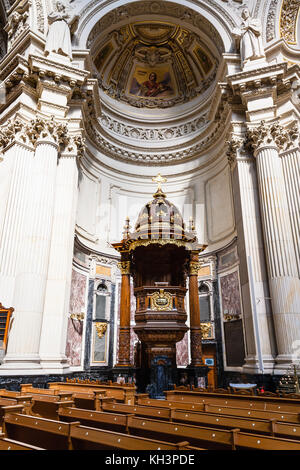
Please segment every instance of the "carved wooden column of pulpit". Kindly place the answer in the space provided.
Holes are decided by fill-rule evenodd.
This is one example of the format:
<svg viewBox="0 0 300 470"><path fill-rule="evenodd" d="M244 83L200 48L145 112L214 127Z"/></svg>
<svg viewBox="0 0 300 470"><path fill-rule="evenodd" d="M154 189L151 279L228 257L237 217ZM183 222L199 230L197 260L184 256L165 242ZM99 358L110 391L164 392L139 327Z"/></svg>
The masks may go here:
<svg viewBox="0 0 300 470"><path fill-rule="evenodd" d="M199 251L192 251L190 255L189 270L189 292L190 314L190 338L191 366L194 367L198 367L203 365L202 353L201 332L200 308L199 299L198 281L199 261Z"/></svg>
<svg viewBox="0 0 300 470"><path fill-rule="evenodd" d="M128 259L128 253L124 252L121 256L121 261L119 265L121 272L122 279L121 280L120 307L120 316L119 337L119 341L118 362L117 367L131 367L130 360L130 262Z"/></svg>

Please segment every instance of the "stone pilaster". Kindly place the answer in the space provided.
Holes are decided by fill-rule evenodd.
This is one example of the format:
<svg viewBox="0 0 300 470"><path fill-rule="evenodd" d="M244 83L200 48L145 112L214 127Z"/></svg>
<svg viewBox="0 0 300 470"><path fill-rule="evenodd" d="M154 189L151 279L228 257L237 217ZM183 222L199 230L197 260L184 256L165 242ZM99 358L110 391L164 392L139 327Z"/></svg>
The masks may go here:
<svg viewBox="0 0 300 470"><path fill-rule="evenodd" d="M299 139L299 132L298 125L295 125L288 129L285 133L286 140L283 147L283 151L280 153L285 183L292 232L294 248L296 257L296 261L298 272L298 277L300 277L300 245L299 241L300 231L300 162Z"/></svg>
<svg viewBox="0 0 300 470"><path fill-rule="evenodd" d="M7 124L0 129L0 141L2 153L4 161L0 166L4 166L5 178L1 179L1 197L0 222L1 231L0 254L0 297L4 305L12 306L13 300L13 294L17 262L21 248L21 242L24 231L26 220L26 215L25 210L28 192L30 185L30 173L33 160L34 150L26 134L26 124L16 118L7 122Z"/></svg>
<svg viewBox="0 0 300 470"><path fill-rule="evenodd" d="M60 156L57 168L57 173L55 189L55 201L51 242L43 318L41 333L40 350L41 366L50 370L57 370L69 367L65 354L65 350L72 270L72 263L74 243L75 222L78 192L78 174L77 159L80 155L82 150L82 140L80 136L66 138L66 146Z"/></svg>
<svg viewBox="0 0 300 470"><path fill-rule="evenodd" d="M49 259L54 208L55 183L59 148L65 137L67 130L65 126L56 123L54 119L48 120L37 118L32 121L27 133L35 147L35 152L31 175L29 193L25 209L26 219L22 244L22 252L19 257L15 284L14 289L13 303L15 310L14 319L9 339L7 353L2 368L17 369L27 369L40 368L39 347Z"/></svg>
<svg viewBox="0 0 300 470"><path fill-rule="evenodd" d="M272 372L274 366L275 344L271 312L270 297L267 277L259 203L255 162L254 158L245 147L245 135L232 133L229 139L227 157L232 170L232 180L236 225L238 237L237 242L240 265L240 271L241 293L243 301L243 317L246 345L246 355L244 369L247 373Z"/></svg>
<svg viewBox="0 0 300 470"><path fill-rule="evenodd" d="M278 369L285 368L291 362L293 353L293 343L300 339L300 324L299 320L300 306L300 282L298 275L291 223L290 222L288 202L281 160L279 156L279 150L286 140L285 131L279 124L266 124L263 120L259 126L249 128L248 137L253 147L256 160L262 220L269 281L270 293L277 344L278 354L276 360Z"/></svg>

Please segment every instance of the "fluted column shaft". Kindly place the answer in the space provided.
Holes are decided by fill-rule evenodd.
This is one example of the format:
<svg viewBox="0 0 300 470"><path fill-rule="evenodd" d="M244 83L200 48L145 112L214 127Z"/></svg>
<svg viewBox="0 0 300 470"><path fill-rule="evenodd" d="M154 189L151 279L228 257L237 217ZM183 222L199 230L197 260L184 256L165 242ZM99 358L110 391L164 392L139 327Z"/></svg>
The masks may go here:
<svg viewBox="0 0 300 470"><path fill-rule="evenodd" d="M190 342L191 362L190 366L195 367L203 365L202 350L202 340L201 329L200 308L199 297L198 282L199 260L199 252L192 252L191 255L190 265L189 280L189 296L190 318Z"/></svg>
<svg viewBox="0 0 300 470"><path fill-rule="evenodd" d="M5 161L1 164L6 166L6 174L4 175L2 188L6 193L1 195L1 201L2 216L0 244L0 297L2 304L8 307L13 306L13 295L17 264L22 248L22 238L26 221L26 212L25 212L27 197L31 179L30 175L34 149L15 142L5 153L4 157Z"/></svg>
<svg viewBox="0 0 300 470"><path fill-rule="evenodd" d="M42 140L37 142L32 169L30 188L26 213L25 235L23 240L22 253L20 257L14 292L14 300L15 316L9 339L7 354L4 361L4 367L17 369L22 368L30 369L39 367L39 347L48 267L53 217L55 180L58 154L58 145L49 139L48 141Z"/></svg>
<svg viewBox="0 0 300 470"><path fill-rule="evenodd" d="M120 305L120 315L119 338L119 343L118 360L117 367L122 366L130 367L130 306L130 262L121 253L121 262L120 264L122 277L121 282Z"/></svg>
<svg viewBox="0 0 300 470"><path fill-rule="evenodd" d="M277 145L259 145L256 151L257 169L260 194L260 198L269 280L270 291L278 351L277 361L278 365L288 363L292 360L293 350L293 343L300 339L300 282L298 275L292 230L288 210L288 205L281 161L279 157Z"/></svg>
<svg viewBox="0 0 300 470"><path fill-rule="evenodd" d="M293 150L286 152L281 157L286 189L288 205L289 209L293 241L294 248L296 257L296 261L298 273L298 277L300 277L300 153L298 149L293 149Z"/></svg>
<svg viewBox="0 0 300 470"><path fill-rule="evenodd" d="M243 320L246 342L244 371L254 373L272 371L274 366L275 344L274 331L271 308L264 249L262 227L260 213L256 170L254 157L248 154L243 146L244 140L240 138L238 149L229 148L228 159L231 166L236 225L238 237L237 244L239 256L241 262L240 271L241 294L243 301ZM235 137L233 135L230 141L231 147Z"/></svg>
<svg viewBox="0 0 300 470"><path fill-rule="evenodd" d="M68 366L65 351L71 282L74 241L76 208L77 206L77 193L78 171L76 161L76 154L61 156L57 169L57 176L55 190L55 202L49 264L44 309L40 346L40 351L41 363L44 368L53 369L61 369Z"/></svg>

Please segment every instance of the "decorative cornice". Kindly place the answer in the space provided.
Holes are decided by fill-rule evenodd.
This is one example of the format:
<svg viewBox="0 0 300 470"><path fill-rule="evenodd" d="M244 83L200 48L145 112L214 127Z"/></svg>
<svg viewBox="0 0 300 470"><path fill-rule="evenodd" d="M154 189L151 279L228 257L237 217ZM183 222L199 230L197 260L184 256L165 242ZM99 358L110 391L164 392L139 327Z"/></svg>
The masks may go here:
<svg viewBox="0 0 300 470"><path fill-rule="evenodd" d="M218 32L212 24L203 16L195 11L188 8L182 5L170 2L156 1L144 1L138 2L128 3L113 10L102 17L94 27L89 35L87 43L87 47L91 47L94 41L107 29L117 24L123 20L143 15L158 15L159 17L166 16L175 18L201 29L209 37L214 38L215 45L222 54L223 50L223 42ZM82 31L87 24L91 17L95 15L95 11L90 10L95 6L99 9L103 9L105 5L99 5L97 0L87 7L90 13L79 27L77 35L80 37ZM205 0L215 10L217 9L223 18L225 17L231 28L236 25L229 14L213 0ZM87 13L87 10L85 10L82 14Z"/></svg>
<svg viewBox="0 0 300 470"><path fill-rule="evenodd" d="M138 149L135 147L124 144L125 143L114 140L110 134L102 135L99 123L89 121L85 121L85 128L87 134L99 150L113 159L128 161L133 161L138 164L172 164L175 162L183 162L199 156L204 151L215 143L222 134L226 125L225 120L227 116L227 112L225 109L221 119L213 122L210 131L207 125L204 135L195 138L193 142L190 142L188 147L185 145L178 145L166 152L165 148L155 148L150 152L145 149Z"/></svg>
<svg viewBox="0 0 300 470"><path fill-rule="evenodd" d="M181 138L198 131L204 128L209 123L207 113L193 120L177 126L159 127L154 128L154 127L149 128L130 125L112 118L103 113L100 119L100 123L105 129L123 137L127 137L141 141L157 141L172 140L175 138Z"/></svg>

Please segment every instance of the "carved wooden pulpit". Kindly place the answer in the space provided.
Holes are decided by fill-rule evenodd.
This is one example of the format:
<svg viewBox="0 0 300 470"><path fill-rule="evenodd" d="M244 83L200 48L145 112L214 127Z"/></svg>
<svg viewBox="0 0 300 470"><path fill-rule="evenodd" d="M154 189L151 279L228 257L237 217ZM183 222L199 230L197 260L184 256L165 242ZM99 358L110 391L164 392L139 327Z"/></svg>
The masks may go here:
<svg viewBox="0 0 300 470"><path fill-rule="evenodd" d="M201 343L200 312L198 286L199 253L205 249L204 244L199 246L192 220L187 231L182 216L176 206L167 200L160 184L166 180L159 175L155 180L159 185L151 201L144 206L139 215L134 232L130 233L128 218L123 233L123 241L112 245L121 255L120 267L122 275L120 309L119 352L117 367L133 367L130 363L130 276L133 276L134 292L136 299L135 325L134 330L141 342L142 356L142 367L145 372L146 384L153 384L153 374L156 366L156 376L163 380L175 380L171 377L163 377L163 364L168 365L168 370L176 370L176 343L182 340L189 328L186 326L187 314L185 309L186 281L189 276L190 334L191 367L199 367L203 365ZM153 386L159 387L158 382Z"/></svg>

